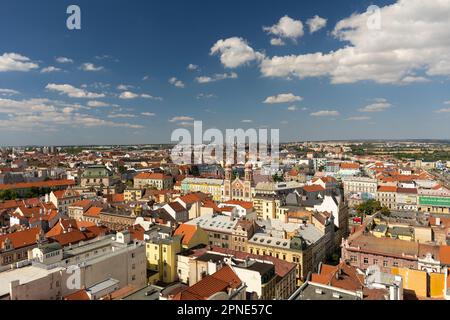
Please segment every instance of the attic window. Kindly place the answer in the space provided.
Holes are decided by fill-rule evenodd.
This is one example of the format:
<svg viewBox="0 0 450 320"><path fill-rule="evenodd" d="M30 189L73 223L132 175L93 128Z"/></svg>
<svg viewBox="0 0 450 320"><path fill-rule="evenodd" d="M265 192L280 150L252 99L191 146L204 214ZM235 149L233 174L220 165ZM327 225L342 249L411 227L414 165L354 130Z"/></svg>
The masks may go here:
<svg viewBox="0 0 450 320"><path fill-rule="evenodd" d="M341 295L339 293L335 292L332 294L333 298L340 299L341 299Z"/></svg>
<svg viewBox="0 0 450 320"><path fill-rule="evenodd" d="M323 294L323 290L321 289L316 289L315 292L316 294L321 295Z"/></svg>

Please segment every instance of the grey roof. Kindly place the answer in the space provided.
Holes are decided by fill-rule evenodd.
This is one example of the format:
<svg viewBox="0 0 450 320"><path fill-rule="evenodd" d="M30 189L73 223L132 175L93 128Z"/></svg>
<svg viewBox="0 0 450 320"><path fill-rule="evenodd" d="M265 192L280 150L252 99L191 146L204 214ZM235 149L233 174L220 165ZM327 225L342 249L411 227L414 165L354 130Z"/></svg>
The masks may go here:
<svg viewBox="0 0 450 320"><path fill-rule="evenodd" d="M52 242L54 243L50 243L39 246L39 249L45 254L55 251L63 249L62 248L62 246L57 242Z"/></svg>
<svg viewBox="0 0 450 320"><path fill-rule="evenodd" d="M296 291L292 300L361 300L357 295L345 290L345 291L340 289L329 286L321 285L309 282L306 282L300 289Z"/></svg>

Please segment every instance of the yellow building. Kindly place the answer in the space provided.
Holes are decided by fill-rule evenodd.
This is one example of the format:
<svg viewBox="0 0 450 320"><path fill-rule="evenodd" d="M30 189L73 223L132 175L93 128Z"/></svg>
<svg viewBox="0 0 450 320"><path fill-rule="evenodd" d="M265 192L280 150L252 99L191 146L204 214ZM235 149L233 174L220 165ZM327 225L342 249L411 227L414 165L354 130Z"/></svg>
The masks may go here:
<svg viewBox="0 0 450 320"><path fill-rule="evenodd" d="M144 191L142 189L136 188L128 188L124 190L124 201L126 202L137 201L141 199L143 195Z"/></svg>
<svg viewBox="0 0 450 320"><path fill-rule="evenodd" d="M208 245L209 238L207 233L201 228L195 225L182 224L174 231L174 236L178 236L182 237L182 248L185 250L189 249L202 244Z"/></svg>
<svg viewBox="0 0 450 320"><path fill-rule="evenodd" d="M196 178L189 177L184 179L181 183L181 191L185 194L196 192L200 192L211 195L213 200L218 202L222 200L222 192L224 181L220 179Z"/></svg>
<svg viewBox="0 0 450 320"><path fill-rule="evenodd" d="M146 245L147 269L151 271L159 273L159 281L166 283L171 283L177 281L177 254L181 252L181 236L172 236L174 237L162 238L156 238L149 240Z"/></svg>
<svg viewBox="0 0 450 320"><path fill-rule="evenodd" d="M314 270L313 259L312 246L305 247L300 238L295 237L291 239L284 239L274 238L264 235L256 234L247 242L247 252L251 254L271 256L285 261L295 263L297 266L296 276L298 285L302 284L302 279L305 279L309 272Z"/></svg>
<svg viewBox="0 0 450 320"><path fill-rule="evenodd" d="M382 223L375 226L373 230L371 231L372 235L378 238L383 238L385 237L407 241L415 241L415 233L414 228L405 226L390 226Z"/></svg>

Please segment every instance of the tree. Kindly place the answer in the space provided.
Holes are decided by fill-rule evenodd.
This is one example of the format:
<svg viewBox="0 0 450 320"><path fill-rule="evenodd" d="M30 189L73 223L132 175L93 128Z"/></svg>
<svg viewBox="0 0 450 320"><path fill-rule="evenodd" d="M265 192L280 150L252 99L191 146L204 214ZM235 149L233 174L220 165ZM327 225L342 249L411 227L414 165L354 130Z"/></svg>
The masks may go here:
<svg viewBox="0 0 450 320"><path fill-rule="evenodd" d="M391 211L385 206L384 205L381 209L381 214L388 217L391 215Z"/></svg>
<svg viewBox="0 0 450 320"><path fill-rule="evenodd" d="M273 176L272 174L272 180L275 182L283 182L284 180L283 176L278 174L274 174Z"/></svg>
<svg viewBox="0 0 450 320"><path fill-rule="evenodd" d="M378 211L382 209L380 202L375 200L371 199L355 207L356 210L359 216L366 215L372 215Z"/></svg>
<svg viewBox="0 0 450 320"><path fill-rule="evenodd" d="M19 196L17 192L13 190L8 190L10 189L6 190L0 191L0 200L4 201L7 200L14 200L18 198Z"/></svg>

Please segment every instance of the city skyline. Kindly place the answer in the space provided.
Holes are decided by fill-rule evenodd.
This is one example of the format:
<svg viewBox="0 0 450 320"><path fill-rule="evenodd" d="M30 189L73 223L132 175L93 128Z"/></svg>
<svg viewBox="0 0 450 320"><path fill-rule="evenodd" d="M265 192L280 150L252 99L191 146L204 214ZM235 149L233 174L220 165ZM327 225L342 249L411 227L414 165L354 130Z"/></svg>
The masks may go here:
<svg viewBox="0 0 450 320"><path fill-rule="evenodd" d="M284 1L275 6L269 1L249 3L228 2L226 6L204 1L185 3L180 1L127 3L119 1L98 2L78 1L81 12L81 30L69 30L66 26L68 1L31 3L24 1L3 1L0 16L0 145L113 145L170 143L171 131L181 127L190 128L194 120L202 120L205 128L280 128L280 141L396 139L445 139L449 137L450 97L448 90L450 70L450 28L448 18L450 3L446 1L425 2L415 1L344 1L337 7L320 1L314 5ZM370 4L380 7L380 28L370 29L367 25Z"/></svg>

